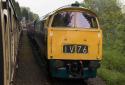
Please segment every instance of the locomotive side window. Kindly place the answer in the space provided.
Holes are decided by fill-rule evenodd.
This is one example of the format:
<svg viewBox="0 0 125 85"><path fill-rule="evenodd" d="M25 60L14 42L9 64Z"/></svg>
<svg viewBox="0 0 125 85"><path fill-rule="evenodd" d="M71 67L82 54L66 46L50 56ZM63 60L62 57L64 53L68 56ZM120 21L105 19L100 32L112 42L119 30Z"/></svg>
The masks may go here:
<svg viewBox="0 0 125 85"><path fill-rule="evenodd" d="M70 12L62 12L55 15L52 23L52 27L65 27L80 28L97 28L97 24L96 17L93 16L89 14L82 12L72 12L68 11Z"/></svg>

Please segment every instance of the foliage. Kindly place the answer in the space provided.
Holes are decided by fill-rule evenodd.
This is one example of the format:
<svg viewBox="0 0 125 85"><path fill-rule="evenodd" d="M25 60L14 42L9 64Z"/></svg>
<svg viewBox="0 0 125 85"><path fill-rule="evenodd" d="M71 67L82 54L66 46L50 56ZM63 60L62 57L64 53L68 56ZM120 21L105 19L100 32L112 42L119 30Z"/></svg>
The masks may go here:
<svg viewBox="0 0 125 85"><path fill-rule="evenodd" d="M30 21L32 22L33 21L36 19L40 18L39 17L38 15L33 13L33 12L30 11L30 8L26 7L20 7L18 2L17 2L14 0L12 0L12 2L14 6L18 19L20 20L24 17L25 17L27 22Z"/></svg>
<svg viewBox="0 0 125 85"><path fill-rule="evenodd" d="M39 18L40 17L36 14L30 11L30 8L25 7L21 7L22 18L23 17L27 18L26 19L26 21L30 22L31 20L31 22Z"/></svg>
<svg viewBox="0 0 125 85"><path fill-rule="evenodd" d="M21 11L22 17L25 17L27 21L29 18L28 14L29 12L29 8L23 7L21 7Z"/></svg>
<svg viewBox="0 0 125 85"><path fill-rule="evenodd" d="M99 76L100 76L106 80L107 84L110 85L124 85L125 83L125 67L124 69L125 63L125 54L124 49L125 51L125 46L124 41L125 43L125 36L124 38L125 32L125 23L124 25L125 19L125 13L124 15L121 11L121 8L119 4L118 5L117 0L85 0L86 6L90 9L94 11L99 17L98 16L100 23L101 27L103 31L103 40L104 54L104 58L102 62L102 66L99 71Z"/></svg>
<svg viewBox="0 0 125 85"><path fill-rule="evenodd" d="M125 58L121 53L116 50L105 49L104 52L104 57L105 55L103 62L102 60L102 65L100 69L98 71L98 75L104 79L107 83L107 85L124 85L125 83L125 67L124 69L125 63Z"/></svg>

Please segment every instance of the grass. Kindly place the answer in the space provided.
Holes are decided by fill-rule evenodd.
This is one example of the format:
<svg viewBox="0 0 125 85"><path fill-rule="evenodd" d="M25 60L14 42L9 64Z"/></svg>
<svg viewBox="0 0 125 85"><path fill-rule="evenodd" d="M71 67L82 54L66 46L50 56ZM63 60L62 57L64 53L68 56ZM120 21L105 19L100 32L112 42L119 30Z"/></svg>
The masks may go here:
<svg viewBox="0 0 125 85"><path fill-rule="evenodd" d="M104 54L104 58L103 59L101 68L98 70L98 75L104 79L106 81L107 85L125 85L125 56L117 50L115 49L104 49L103 56Z"/></svg>

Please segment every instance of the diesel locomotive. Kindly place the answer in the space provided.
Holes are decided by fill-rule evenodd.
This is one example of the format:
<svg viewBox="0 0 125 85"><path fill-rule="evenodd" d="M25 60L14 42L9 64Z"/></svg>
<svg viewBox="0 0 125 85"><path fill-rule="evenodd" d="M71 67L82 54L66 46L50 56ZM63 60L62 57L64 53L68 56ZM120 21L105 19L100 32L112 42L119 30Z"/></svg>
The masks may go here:
<svg viewBox="0 0 125 85"><path fill-rule="evenodd" d="M13 80L15 71L15 68L17 64L16 61L17 63L17 57L16 59L18 52L18 45L20 37L21 31L20 23L17 17L17 14L16 14L14 6L11 0L0 0L0 85L12 85Z"/></svg>
<svg viewBox="0 0 125 85"><path fill-rule="evenodd" d="M102 31L100 28L99 22L96 14L90 10L84 7L82 7L78 5L73 4L71 5L65 6L58 9L44 16L39 20L34 21L34 22L31 29L29 28L30 35L32 36L38 45L39 48L42 55L43 55L41 59L45 59L47 63L48 72L50 73L51 77L62 78L67 78L86 79L96 77L97 71L97 70L100 66L100 62L102 59Z"/></svg>

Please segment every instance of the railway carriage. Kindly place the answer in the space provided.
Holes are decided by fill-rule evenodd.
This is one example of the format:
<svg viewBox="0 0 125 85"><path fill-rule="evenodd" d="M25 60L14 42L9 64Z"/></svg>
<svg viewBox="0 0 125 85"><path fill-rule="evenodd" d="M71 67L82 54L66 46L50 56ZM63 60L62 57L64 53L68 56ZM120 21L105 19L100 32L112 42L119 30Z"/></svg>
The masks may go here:
<svg viewBox="0 0 125 85"><path fill-rule="evenodd" d="M44 55L45 60L46 60L49 72L52 77L61 78L80 78L82 79L96 77L97 70L100 66L100 62L102 59L102 31L100 28L98 20L97 15L90 10L86 8L73 4L74 5L66 6L62 7L46 15L40 20L35 21L34 25L35 27L33 36L38 45L42 55Z"/></svg>
<svg viewBox="0 0 125 85"><path fill-rule="evenodd" d="M18 52L18 45L21 32L21 28L19 26L20 24L16 14L15 9L11 0L0 0L0 85L8 85L12 84L14 76L15 69L17 60L17 57L16 59Z"/></svg>

